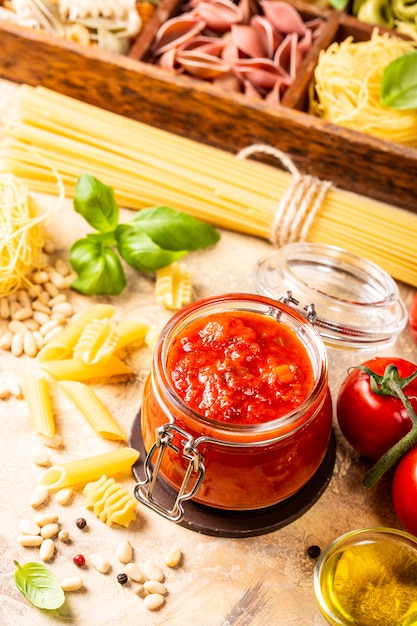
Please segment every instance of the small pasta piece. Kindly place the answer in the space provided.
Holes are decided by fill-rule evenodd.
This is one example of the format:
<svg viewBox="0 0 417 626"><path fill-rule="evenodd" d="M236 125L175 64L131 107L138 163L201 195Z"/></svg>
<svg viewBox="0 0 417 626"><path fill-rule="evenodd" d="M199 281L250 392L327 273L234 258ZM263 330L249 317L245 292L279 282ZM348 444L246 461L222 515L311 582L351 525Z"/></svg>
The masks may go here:
<svg viewBox="0 0 417 626"><path fill-rule="evenodd" d="M82 382L98 380L105 380L110 381L116 379L133 377L134 373L133 370L124 364L121 360L112 355L106 362L99 362L95 364L86 364L75 358L49 361L40 363L41 369L57 380L69 380Z"/></svg>
<svg viewBox="0 0 417 626"><path fill-rule="evenodd" d="M83 493L86 497L85 502L85 507L93 511L95 516L108 525L118 524L127 528L136 518L137 501L131 494L112 478L102 475L97 481L88 483L84 488Z"/></svg>
<svg viewBox="0 0 417 626"><path fill-rule="evenodd" d="M162 330L162 326L152 325L146 335L145 339L145 343L150 350L154 351L156 343Z"/></svg>
<svg viewBox="0 0 417 626"><path fill-rule="evenodd" d="M84 484L97 479L104 474L109 475L120 473L130 470L139 457L139 452L131 448L126 447L96 455L64 463L50 467L45 473L42 478L41 483L51 489L59 489L79 484Z"/></svg>
<svg viewBox="0 0 417 626"><path fill-rule="evenodd" d="M112 305L101 304L97 304L92 306L73 320L39 352L37 357L39 361L48 361L52 360L65 359L72 355L73 350L86 326L93 320L98 319L110 318L115 314L116 310Z"/></svg>
<svg viewBox="0 0 417 626"><path fill-rule="evenodd" d="M48 437L53 437L56 432L55 422L47 380L43 376L30 372L25 372L23 378L24 392L24 396L27 402L29 410L30 423L33 430L39 434Z"/></svg>
<svg viewBox="0 0 417 626"><path fill-rule="evenodd" d="M107 361L113 353L119 338L114 323L108 318L102 318L104 319L94 320L87 324L74 348L73 354L74 358L77 358L87 364L94 364Z"/></svg>
<svg viewBox="0 0 417 626"><path fill-rule="evenodd" d="M158 303L171 310L177 310L190 303L192 298L192 277L185 264L176 262L157 271L156 275L155 292L155 298Z"/></svg>
<svg viewBox="0 0 417 626"><path fill-rule="evenodd" d="M83 383L74 381L61 381L58 386L63 389L68 396L97 433L105 439L116 440L127 442L128 437L124 430L120 426L92 389Z"/></svg>

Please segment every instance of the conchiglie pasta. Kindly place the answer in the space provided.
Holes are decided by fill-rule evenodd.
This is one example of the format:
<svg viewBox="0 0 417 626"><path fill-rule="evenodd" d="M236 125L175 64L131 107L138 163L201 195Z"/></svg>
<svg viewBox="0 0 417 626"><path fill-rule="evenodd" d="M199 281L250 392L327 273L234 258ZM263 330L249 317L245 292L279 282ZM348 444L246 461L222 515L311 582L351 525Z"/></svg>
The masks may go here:
<svg viewBox="0 0 417 626"><path fill-rule="evenodd" d="M155 294L156 301L164 306L168 309L177 310L190 303L192 298L192 279L191 274L185 265L176 262L168 266L157 271L156 275Z"/></svg>
<svg viewBox="0 0 417 626"><path fill-rule="evenodd" d="M87 324L74 348L73 355L84 363L90 365L109 360L118 342L119 338L115 325L111 320L107 318L101 319L94 319Z"/></svg>
<svg viewBox="0 0 417 626"><path fill-rule="evenodd" d="M95 516L108 525L111 526L116 523L127 528L136 518L136 514L137 500L124 488L112 478L102 475L97 481L89 483L83 488L83 495L85 495L85 504L86 508L92 510Z"/></svg>

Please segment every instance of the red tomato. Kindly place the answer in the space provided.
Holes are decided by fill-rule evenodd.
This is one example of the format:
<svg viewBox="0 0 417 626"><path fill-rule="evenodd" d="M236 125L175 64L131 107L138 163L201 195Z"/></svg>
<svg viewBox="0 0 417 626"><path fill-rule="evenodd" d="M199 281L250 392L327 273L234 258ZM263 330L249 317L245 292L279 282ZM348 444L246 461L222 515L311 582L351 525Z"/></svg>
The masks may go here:
<svg viewBox="0 0 417 626"><path fill-rule="evenodd" d="M353 447L360 453L370 459L376 461L411 429L412 423L404 406L398 398L390 396L380 396L371 391L368 374L358 369L352 369L340 388L337 401L337 417L342 433ZM405 378L417 371L417 364L395 357L376 357L361 364L379 375L383 375L386 368L391 363L397 366L400 377ZM417 396L417 378L402 389L409 398L413 408L417 412L417 399L410 396Z"/></svg>
<svg viewBox="0 0 417 626"><path fill-rule="evenodd" d="M404 455L395 471L392 488L392 493L394 506L397 516L406 530L412 534L417 535L417 445Z"/></svg>
<svg viewBox="0 0 417 626"><path fill-rule="evenodd" d="M417 343L417 294L416 294L413 299L410 306L409 311L409 328L412 336L415 342Z"/></svg>

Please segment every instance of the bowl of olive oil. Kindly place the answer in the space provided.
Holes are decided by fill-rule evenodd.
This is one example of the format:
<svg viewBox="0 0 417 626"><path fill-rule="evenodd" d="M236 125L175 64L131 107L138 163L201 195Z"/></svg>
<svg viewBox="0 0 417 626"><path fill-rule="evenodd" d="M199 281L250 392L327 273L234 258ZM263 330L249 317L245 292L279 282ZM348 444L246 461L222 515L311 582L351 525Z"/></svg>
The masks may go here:
<svg viewBox="0 0 417 626"><path fill-rule="evenodd" d="M314 576L314 589L319 606L328 623L334 626L417 626L417 537L397 529L377 527L375 528L353 530L341 536L331 543L322 553L316 565Z"/></svg>

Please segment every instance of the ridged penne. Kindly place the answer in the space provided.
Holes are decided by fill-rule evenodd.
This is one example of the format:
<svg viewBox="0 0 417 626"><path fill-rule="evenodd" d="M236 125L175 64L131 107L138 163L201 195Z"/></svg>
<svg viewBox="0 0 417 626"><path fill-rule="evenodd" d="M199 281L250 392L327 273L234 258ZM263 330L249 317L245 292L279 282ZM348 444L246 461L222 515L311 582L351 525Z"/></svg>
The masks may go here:
<svg viewBox="0 0 417 626"><path fill-rule="evenodd" d="M94 364L108 360L113 353L118 341L119 337L117 333L115 324L108 318L92 319L84 328L74 348L73 353L74 358L77 358L87 364Z"/></svg>
<svg viewBox="0 0 417 626"><path fill-rule="evenodd" d="M124 364L121 360L112 355L107 361L93 364L87 364L78 359L73 358L43 362L40 363L41 369L57 380L67 380L83 382L89 381L102 380L112 381L130 377L134 375L133 370Z"/></svg>
<svg viewBox="0 0 417 626"><path fill-rule="evenodd" d="M177 310L190 303L192 298L192 279L191 274L183 263L176 262L157 271L156 275L155 292L155 298L158 303L171 310Z"/></svg>
<svg viewBox="0 0 417 626"><path fill-rule="evenodd" d="M72 354L73 350L86 326L94 319L110 318L115 314L116 310L112 305L102 304L98 304L92 306L81 314L75 319L70 322L65 328L41 349L37 356L38 361L48 361L68 358Z"/></svg>
<svg viewBox="0 0 417 626"><path fill-rule="evenodd" d="M30 372L25 372L23 376L23 382L24 396L28 404L30 420L30 424L34 431L46 437L54 437L56 430L55 423L47 380L43 376Z"/></svg>
<svg viewBox="0 0 417 626"><path fill-rule="evenodd" d="M118 341L115 347L115 352L123 348L131 346L140 347L145 344L145 338L150 326L147 324L133 320L126 320L116 324L116 330L118 337Z"/></svg>
<svg viewBox="0 0 417 626"><path fill-rule="evenodd" d="M110 526L116 523L127 528L136 518L136 513L137 501L131 494L112 478L102 475L97 481L88 483L83 490L85 497L85 507L92 510L95 516Z"/></svg>
<svg viewBox="0 0 417 626"><path fill-rule="evenodd" d="M124 472L129 471L139 457L139 452L132 448L125 447L116 450L64 463L50 467L45 473L42 478L41 483L51 489L58 489L79 484L86 485L88 482L97 480L104 474L108 476Z"/></svg>
<svg viewBox="0 0 417 626"><path fill-rule="evenodd" d="M114 440L127 441L127 435L114 418L95 393L92 388L81 382L71 381L61 381L58 386L64 390L67 395L79 410L95 431L98 434L105 439Z"/></svg>

